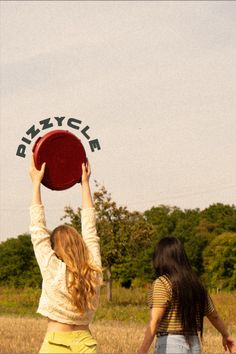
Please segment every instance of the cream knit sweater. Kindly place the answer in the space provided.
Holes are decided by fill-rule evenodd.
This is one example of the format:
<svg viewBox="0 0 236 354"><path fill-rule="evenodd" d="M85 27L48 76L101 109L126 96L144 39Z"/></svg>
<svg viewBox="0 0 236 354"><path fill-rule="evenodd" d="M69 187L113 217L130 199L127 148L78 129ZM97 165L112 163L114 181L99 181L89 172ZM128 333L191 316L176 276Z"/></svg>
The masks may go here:
<svg viewBox="0 0 236 354"><path fill-rule="evenodd" d="M81 315L72 303L70 294L68 292L66 284L66 267L65 263L57 258L51 246L50 239L50 234L46 227L44 209L43 205L35 204L30 207L30 213L31 221L30 228L31 238L33 245L36 258L39 265L43 280L42 285L42 291L37 312L44 316L62 323L81 325L86 325L91 322L95 312L90 310ZM90 208L81 210L82 236L90 252L90 255L96 265L101 266L101 260L99 242L99 238L96 231L96 223L95 208ZM97 292L97 299L96 303L98 303L99 293L99 286Z"/></svg>

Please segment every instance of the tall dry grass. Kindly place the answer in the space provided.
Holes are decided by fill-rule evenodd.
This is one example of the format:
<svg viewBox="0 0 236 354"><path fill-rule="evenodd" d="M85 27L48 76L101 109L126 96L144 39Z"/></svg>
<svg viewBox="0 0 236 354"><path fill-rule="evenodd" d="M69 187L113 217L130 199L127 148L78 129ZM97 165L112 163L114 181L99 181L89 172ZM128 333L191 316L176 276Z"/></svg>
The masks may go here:
<svg viewBox="0 0 236 354"><path fill-rule="evenodd" d="M135 290L117 289L114 293L114 303L108 304L105 297L105 292L102 292L100 308L91 329L99 344L98 349L100 353L135 353L142 340L148 316L148 310L145 304L145 291ZM47 321L40 317L33 317L25 316L25 314L35 312L38 299L34 292L30 290L16 292L8 290L0 291L0 312L2 316L0 318L0 353L37 353L43 340L46 328ZM213 301L215 305L234 337L236 340L236 294L228 293L221 294L212 294ZM221 343L221 337L218 333L206 319L205 324L203 347L203 353L224 353Z"/></svg>
<svg viewBox="0 0 236 354"><path fill-rule="evenodd" d="M22 317L0 317L0 353L37 353L43 340L47 323L45 319ZM112 321L97 321L91 326L91 330L94 336L99 343L98 348L99 353L135 353L141 343L145 328L145 325L138 323L131 323ZM218 333L213 333L211 328L206 323L203 346L203 353L223 353L223 348L221 344L221 337ZM153 351L153 345L150 351Z"/></svg>

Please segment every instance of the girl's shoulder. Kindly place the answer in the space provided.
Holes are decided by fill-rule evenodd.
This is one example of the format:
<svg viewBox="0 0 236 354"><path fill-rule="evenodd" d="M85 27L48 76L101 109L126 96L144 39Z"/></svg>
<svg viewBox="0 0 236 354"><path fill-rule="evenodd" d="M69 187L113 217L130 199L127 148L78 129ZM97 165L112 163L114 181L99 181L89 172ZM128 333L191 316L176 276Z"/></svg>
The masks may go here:
<svg viewBox="0 0 236 354"><path fill-rule="evenodd" d="M158 277L154 280L154 285L160 283L161 283L168 287L171 287L171 283L169 278L167 277L169 276L163 275Z"/></svg>
<svg viewBox="0 0 236 354"><path fill-rule="evenodd" d="M172 294L172 286L170 280L166 275L162 275L155 279L155 281L153 283L153 288L154 292L156 290L160 291L160 290L164 291L170 295Z"/></svg>
<svg viewBox="0 0 236 354"><path fill-rule="evenodd" d="M171 300L172 296L172 291L171 284L168 278L169 277L162 275L164 276L160 276L152 283L152 288L149 294L148 301L149 307L164 307L168 306L168 305Z"/></svg>

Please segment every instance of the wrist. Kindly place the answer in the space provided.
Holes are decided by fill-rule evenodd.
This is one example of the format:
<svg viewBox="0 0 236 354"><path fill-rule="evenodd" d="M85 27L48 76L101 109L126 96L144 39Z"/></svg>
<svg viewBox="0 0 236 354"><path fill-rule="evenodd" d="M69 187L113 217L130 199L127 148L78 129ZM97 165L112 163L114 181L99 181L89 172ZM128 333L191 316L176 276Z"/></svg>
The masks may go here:
<svg viewBox="0 0 236 354"><path fill-rule="evenodd" d="M83 180L85 181L81 181L82 188L84 186L89 187L89 180Z"/></svg>

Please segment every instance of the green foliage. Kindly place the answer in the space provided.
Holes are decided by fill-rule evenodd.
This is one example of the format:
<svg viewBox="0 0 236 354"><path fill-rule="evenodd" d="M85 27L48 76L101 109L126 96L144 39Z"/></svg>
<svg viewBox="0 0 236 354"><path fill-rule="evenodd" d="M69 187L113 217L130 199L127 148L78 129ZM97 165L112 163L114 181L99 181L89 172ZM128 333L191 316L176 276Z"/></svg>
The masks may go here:
<svg viewBox="0 0 236 354"><path fill-rule="evenodd" d="M126 207L118 206L106 189L96 183L97 189L93 196L97 217L97 228L101 241L102 264L106 271L104 278L110 285L110 296L112 280L124 287L142 286L153 281L154 277L152 265L152 256L154 247L157 241L168 235L177 237L183 242L191 264L209 287L235 289L236 277L235 261L236 217L236 207L219 203L211 205L204 210L194 209L181 210L180 208L162 205L153 207L143 213L139 212L130 212ZM5 285L15 287L41 287L41 275L34 254L29 234L24 234L0 243L0 286ZM74 210L69 207L65 207L65 214L61 219L67 219L71 225L81 232L80 208Z"/></svg>
<svg viewBox="0 0 236 354"><path fill-rule="evenodd" d="M225 205L221 203L216 203L203 210L200 217L204 218L215 226L213 232L218 235L219 234L223 233L225 231L231 231L236 232L236 206Z"/></svg>
<svg viewBox="0 0 236 354"><path fill-rule="evenodd" d="M81 233L81 221L80 214L81 208L77 208L77 209L75 212L71 207L67 206L64 208L65 214L61 219L62 220L68 218L70 219L70 225L74 227L77 231Z"/></svg>
<svg viewBox="0 0 236 354"><path fill-rule="evenodd" d="M155 241L155 230L153 226L147 222L142 214L137 212L133 212L135 213L130 213L129 218L127 221L126 228L127 237L126 238L126 248L119 259L114 263L113 268L113 273L115 278L120 280L120 284L126 286L131 285L133 280L136 278L142 279L144 284L153 280L153 271L151 261L153 249Z"/></svg>
<svg viewBox="0 0 236 354"><path fill-rule="evenodd" d="M36 287L40 287L41 282L41 278L40 271L35 258L32 243L29 235L25 234L24 235L20 235L16 238L12 238L5 241L0 244L0 286L6 285L16 287L23 287L27 286Z"/></svg>
<svg viewBox="0 0 236 354"><path fill-rule="evenodd" d="M100 300L98 310L96 311L95 320L115 320L124 321L147 322L149 314L147 306L147 290L143 288L125 289L118 287L114 287L113 292L113 302L111 303L107 301L105 287L103 286L101 290ZM38 305L41 289L33 288L26 288L25 289L0 287L0 315L3 316L7 315L18 316L26 316L41 317L36 312Z"/></svg>
<svg viewBox="0 0 236 354"><path fill-rule="evenodd" d="M149 316L149 312L147 302L148 289L143 287L135 287L131 289L125 289L120 287L114 286L113 291L113 303L107 302L105 286L101 287L101 295L98 309L95 316L95 321L100 320L116 320L126 322L147 323ZM42 317L38 314L36 312L40 295L40 289L34 288L15 289L13 288L0 288L0 316L25 316ZM217 310L226 319L228 324L232 323L232 329L235 322L235 318L236 298L233 292L222 292L219 294L210 293Z"/></svg>
<svg viewBox="0 0 236 354"><path fill-rule="evenodd" d="M156 237L157 240L168 235L172 235L173 231L175 230L176 224L176 219L175 217L171 217L173 213L174 216L178 215L176 214L182 215L182 213L180 209L175 207L172 208L167 206L161 205L158 207L152 207L151 209L144 212L144 216L148 223L149 223L155 227Z"/></svg>
<svg viewBox="0 0 236 354"><path fill-rule="evenodd" d="M109 286L108 291L108 297L112 299L111 285L112 287L112 279L119 279L120 284L127 287L131 285L133 279L139 276L149 280L151 271L150 262L150 257L148 261L148 272L146 267L143 262L145 255L153 243L154 227L146 221L142 214L138 212L129 212L126 207L119 206L113 201L111 196L104 187L96 183L97 189L93 196L94 204L97 214L97 230L100 237L102 261L103 266L107 271L105 278L108 282ZM75 225L78 219L78 213L67 207L65 210L65 217L69 218L72 225Z"/></svg>
<svg viewBox="0 0 236 354"><path fill-rule="evenodd" d="M24 287L24 289L11 287L0 287L0 315L6 315L29 316L37 316L36 311L41 291L42 290L38 288Z"/></svg>
<svg viewBox="0 0 236 354"><path fill-rule="evenodd" d="M154 226L156 231L156 241L165 236L174 236L180 239L184 244L188 256L193 267L197 272L198 274L203 276L205 272L204 251L207 246L214 240L216 236L225 231L236 231L236 207L218 203L210 206L202 211L198 209L187 209L183 211L178 208L164 206L154 207L144 213L146 220ZM212 285L217 286L214 281Z"/></svg>
<svg viewBox="0 0 236 354"><path fill-rule="evenodd" d="M230 232L226 232L214 238L204 251L205 272L204 276L208 285L212 287L223 288L227 288L231 290L236 290L236 233Z"/></svg>

